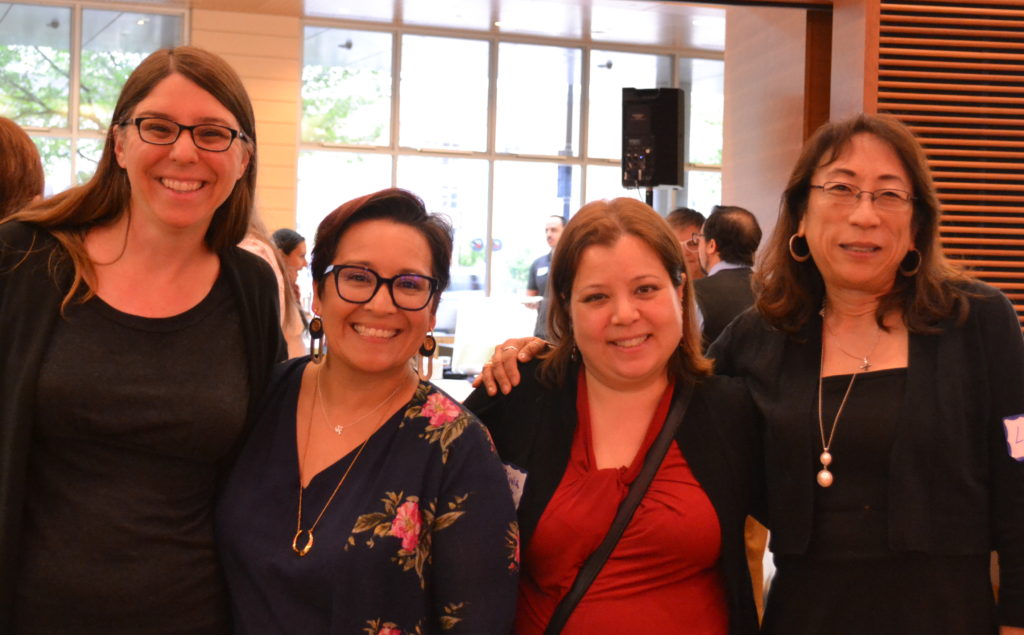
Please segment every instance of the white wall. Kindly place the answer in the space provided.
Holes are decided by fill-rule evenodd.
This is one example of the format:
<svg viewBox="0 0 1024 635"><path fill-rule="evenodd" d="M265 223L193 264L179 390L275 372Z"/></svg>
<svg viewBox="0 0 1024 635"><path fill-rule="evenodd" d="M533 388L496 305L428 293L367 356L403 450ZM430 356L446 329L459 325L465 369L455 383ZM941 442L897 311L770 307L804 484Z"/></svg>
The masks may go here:
<svg viewBox="0 0 1024 635"><path fill-rule="evenodd" d="M802 144L803 127L806 30L805 11L795 9L744 7L727 10L724 93L725 97L722 190L722 204L746 207L757 216L764 232L763 245L774 227L781 194Z"/></svg>

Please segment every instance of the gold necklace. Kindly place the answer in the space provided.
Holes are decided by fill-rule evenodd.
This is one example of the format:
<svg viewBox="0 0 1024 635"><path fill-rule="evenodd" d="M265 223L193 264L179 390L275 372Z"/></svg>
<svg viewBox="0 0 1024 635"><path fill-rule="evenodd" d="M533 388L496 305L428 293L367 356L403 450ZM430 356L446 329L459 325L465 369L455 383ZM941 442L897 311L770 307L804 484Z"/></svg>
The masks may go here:
<svg viewBox="0 0 1024 635"><path fill-rule="evenodd" d="M309 529L302 529L303 487L302 483L301 466L299 472L299 494L296 531L292 543L292 550L301 557L308 554L314 545L314 531L354 466L369 440L371 434L360 445L356 454L345 471L315 520ZM311 407L309 421L303 454L303 463L307 454L313 423L313 416L314 408ZM401 382L397 388L386 399L373 409L371 413L377 410L393 397L401 386ZM319 396L319 374L322 369L318 367L314 400ZM299 546L299 541L304 533L307 537L302 547ZM321 406L326 417L326 411L321 400ZM365 418L367 414L360 418Z"/></svg>
<svg viewBox="0 0 1024 635"><path fill-rule="evenodd" d="M822 341L818 388L818 419L820 436L823 450L819 457L822 468L818 472L816 478L818 484L824 488L830 487L834 481L834 475L828 470L833 459L830 450L839 419L846 404L858 374L869 369L871 365L869 358L874 352L880 340L881 328L877 331L875 340L870 350L863 358L852 355L843 349L838 343L838 339L828 326L825 320L825 308L820 311L826 331L836 340L836 344L840 351L849 356L862 362L854 372L834 417L827 441L825 436L822 411L823 377L825 350L824 336Z"/></svg>

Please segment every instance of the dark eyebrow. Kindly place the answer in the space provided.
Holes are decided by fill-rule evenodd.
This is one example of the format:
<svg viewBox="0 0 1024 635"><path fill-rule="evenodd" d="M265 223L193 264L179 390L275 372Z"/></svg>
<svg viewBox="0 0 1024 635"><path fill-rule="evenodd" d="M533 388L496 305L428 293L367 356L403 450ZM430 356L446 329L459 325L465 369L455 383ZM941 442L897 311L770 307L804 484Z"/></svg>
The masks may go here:
<svg viewBox="0 0 1024 635"><path fill-rule="evenodd" d="M132 118L147 117L156 117L179 123L175 118L164 112L156 110L146 110L135 112ZM236 128L231 122L219 117L201 117L192 125L211 124L215 124L230 128Z"/></svg>

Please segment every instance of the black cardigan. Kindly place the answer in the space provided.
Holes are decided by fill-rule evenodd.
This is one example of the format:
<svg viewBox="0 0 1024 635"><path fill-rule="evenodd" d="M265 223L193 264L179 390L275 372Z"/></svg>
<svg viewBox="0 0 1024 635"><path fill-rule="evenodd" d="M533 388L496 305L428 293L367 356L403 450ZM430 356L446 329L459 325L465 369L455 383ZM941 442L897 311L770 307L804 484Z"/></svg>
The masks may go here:
<svg viewBox="0 0 1024 635"><path fill-rule="evenodd" d="M746 390L738 381L710 376L697 385L687 413L676 434L676 442L696 478L707 494L717 514L721 530L721 552L719 567L723 576L729 611L730 634L757 633L757 621L745 552L743 528L754 479L758 470L759 435L755 408ZM556 390L545 387L537 377L538 361L521 366L521 384L509 394L490 397L480 387L464 403L489 428L503 462L527 473L518 510L523 554L545 508L559 484L568 464L577 419L576 400L577 369L572 369L565 387ZM682 388L677 385L676 398Z"/></svg>
<svg viewBox="0 0 1024 635"><path fill-rule="evenodd" d="M940 333L933 335L910 334L905 404L898 405L906 415L895 438L890 459L888 544L892 551L950 555L987 555L993 549L1001 555L1000 618L1005 625L1024 626L1024 463L1010 458L1003 420L1024 414L1024 341L1016 314L1006 297L986 284L972 283L967 290L972 294L967 322L958 327L951 318L939 323ZM799 335L791 337L769 327L753 309L735 319L708 351L720 373L744 377L764 418L765 485L772 552L778 555L805 554L811 540L815 475L818 469L818 430L805 424L816 419L816 399L821 349L821 319L817 314ZM803 426L806 432L795 432L791 426Z"/></svg>
<svg viewBox="0 0 1024 635"><path fill-rule="evenodd" d="M17 578L23 504L26 492L27 464L34 420L36 383L40 366L60 313L60 305L71 280L67 268L52 275L49 270L50 255L59 245L50 234L25 223L11 222L0 225L0 633L9 625ZM276 281L268 265L257 257L236 247L220 255L222 270L228 281L239 312L248 361L250 394L248 407L250 419L274 363L285 356L284 342L279 329Z"/></svg>

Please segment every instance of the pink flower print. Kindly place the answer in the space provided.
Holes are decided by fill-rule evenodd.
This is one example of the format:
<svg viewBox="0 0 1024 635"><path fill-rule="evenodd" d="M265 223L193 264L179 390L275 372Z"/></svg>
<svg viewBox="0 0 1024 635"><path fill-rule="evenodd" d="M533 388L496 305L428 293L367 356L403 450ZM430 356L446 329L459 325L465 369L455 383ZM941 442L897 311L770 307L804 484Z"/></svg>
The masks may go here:
<svg viewBox="0 0 1024 635"><path fill-rule="evenodd" d="M421 410L421 414L430 418L430 426L435 428L440 427L454 420L461 412L460 406L441 393L435 393L428 396L426 403Z"/></svg>
<svg viewBox="0 0 1024 635"><path fill-rule="evenodd" d="M399 537L402 541L402 549L408 552L414 551L418 545L421 526L421 516L416 501L407 501L398 507L388 535Z"/></svg>

